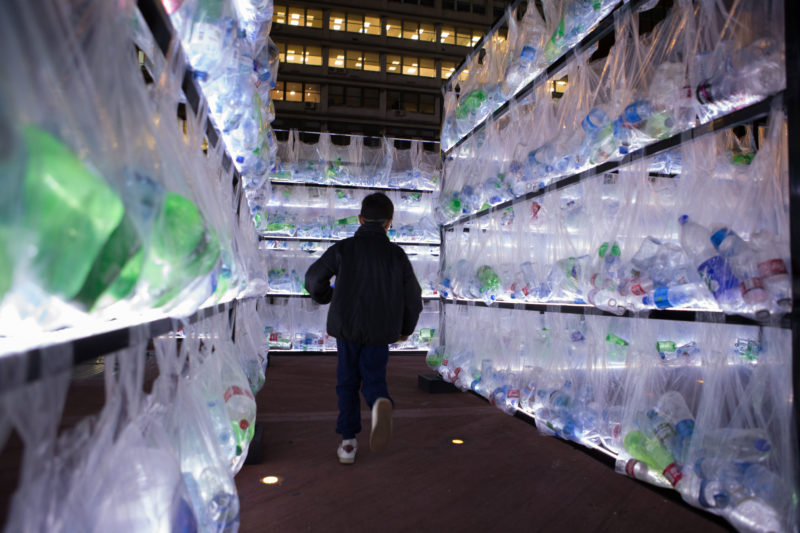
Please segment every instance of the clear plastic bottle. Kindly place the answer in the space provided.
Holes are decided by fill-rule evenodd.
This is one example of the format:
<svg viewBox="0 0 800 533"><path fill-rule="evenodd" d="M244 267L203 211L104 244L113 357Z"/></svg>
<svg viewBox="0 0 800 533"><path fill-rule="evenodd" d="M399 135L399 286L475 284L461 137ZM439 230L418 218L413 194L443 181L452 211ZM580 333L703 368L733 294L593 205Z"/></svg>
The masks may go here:
<svg viewBox="0 0 800 533"><path fill-rule="evenodd" d="M680 228L680 241L684 250L696 267L700 277L711 293L724 309L737 308L741 302L738 279L734 275L725 259L714 249L710 239L710 232L704 227L690 220L688 215L683 215L679 218Z"/></svg>
<svg viewBox="0 0 800 533"><path fill-rule="evenodd" d="M630 431L625 437L624 442L624 447L631 455L635 459L642 461L662 474L670 483L674 487L682 480L683 476L680 465L675 460L672 456L657 439L650 437L642 431L638 430Z"/></svg>
<svg viewBox="0 0 800 533"><path fill-rule="evenodd" d="M710 239L714 246L726 260L730 266L733 273L738 279L742 298L747 305L752 309L758 319L762 320L768 318L770 313L768 307L768 294L758 270L757 252L735 232L726 227L721 227L712 232Z"/></svg>
<svg viewBox="0 0 800 533"><path fill-rule="evenodd" d="M776 238L768 230L762 230L752 235L751 242L756 251L758 272L773 302L780 312L790 312L792 303L791 283L786 263L779 252L780 248Z"/></svg>

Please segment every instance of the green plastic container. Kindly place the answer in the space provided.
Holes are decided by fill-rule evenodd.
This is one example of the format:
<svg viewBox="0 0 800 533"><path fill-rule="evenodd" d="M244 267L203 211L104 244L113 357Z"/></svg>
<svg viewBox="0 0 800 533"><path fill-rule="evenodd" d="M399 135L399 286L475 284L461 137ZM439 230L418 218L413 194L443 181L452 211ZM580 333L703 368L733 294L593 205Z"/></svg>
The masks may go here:
<svg viewBox="0 0 800 533"><path fill-rule="evenodd" d="M94 266L95 261L108 240L120 224L124 214L124 206L117 194L100 178L90 172L71 150L50 134L34 127L26 127L24 133L28 154L28 162L24 180L24 206L23 227L30 229L36 251L32 264L42 287L49 292L67 299L75 297L81 290Z"/></svg>
<svg viewBox="0 0 800 533"><path fill-rule="evenodd" d="M179 294L181 290L197 278L209 274L220 259L220 248L215 234L206 224L198 208L189 200L179 194L168 192L165 196L163 208L155 222L151 242L150 253L143 268L143 277L147 280L154 307L163 306Z"/></svg>

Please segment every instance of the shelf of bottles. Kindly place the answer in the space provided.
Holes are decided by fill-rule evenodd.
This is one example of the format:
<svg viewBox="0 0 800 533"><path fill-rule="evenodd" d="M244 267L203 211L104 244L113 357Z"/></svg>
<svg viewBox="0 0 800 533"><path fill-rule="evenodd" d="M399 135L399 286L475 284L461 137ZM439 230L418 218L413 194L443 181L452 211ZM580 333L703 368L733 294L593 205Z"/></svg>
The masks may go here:
<svg viewBox="0 0 800 533"><path fill-rule="evenodd" d="M233 159L204 111L208 104L188 60L162 3L145 0L124 7L127 23L120 28L118 11L103 8L86 24L104 26L97 39L81 40L81 29L64 29L54 20L38 20L24 8L6 23L31 26L30 35L48 36L40 47L24 47L32 37L15 29L7 38L9 49L20 50L19 60L7 64L3 78L18 80L5 90L0 125L7 146L0 158L7 189L0 214L0 354L14 354L15 361L37 347L64 342L98 348L97 344L76 343L81 338L100 338L124 323L130 327L154 325L168 316L190 317L195 311L261 293L267 279L257 249L259 240L243 202L241 182L247 176L230 164ZM172 13L185 27L195 21L185 7ZM61 83L63 64L75 67L69 83ZM185 102L194 113L179 119L175 111ZM145 62L150 84L143 79L135 50ZM38 89L45 78L57 89L42 95ZM27 71L25 63L43 65L38 75ZM113 36L107 28L118 28L121 34ZM199 17L199 4L192 13Z"/></svg>
<svg viewBox="0 0 800 533"><path fill-rule="evenodd" d="M530 101L516 102L453 150L445 160L437 217L443 222L441 263L442 325L427 360L445 380L482 395L504 411L532 416L541 433L574 441L615 456L619 473L678 491L685 502L723 517L739 530L792 531L798 525L797 429L794 425L792 331L794 325L790 241L788 129L784 68L783 2L742 2L730 7L711 2L653 2L665 15L650 31L640 33L637 8L617 12L613 27L614 43L605 57L596 58L594 49L577 50L549 80L570 80L562 95L552 99L544 82Z"/></svg>
<svg viewBox="0 0 800 533"><path fill-rule="evenodd" d="M600 1L570 0L571 1L544 3L539 7L531 1L523 11L518 2L509 6L505 15L481 41L467 59L451 76L444 88L445 99L441 141L443 151L448 152L484 126L486 119L504 113L509 102L522 100L559 70L568 59L568 54L589 49L613 30L616 11L635 10L650 2L639 0L604 0ZM507 33L507 39L496 38L501 29ZM553 85L554 89L561 90L559 86Z"/></svg>
<svg viewBox="0 0 800 533"><path fill-rule="evenodd" d="M270 295L262 315L266 334L269 341L270 353L286 353L313 352L336 353L336 339L329 336L325 330L327 315L327 307L318 305L308 298L277 294ZM425 355L429 349L437 328L439 319L439 306L438 299L427 299L423 304L423 308L416 330L407 341L390 345L390 352L397 353L401 352Z"/></svg>
<svg viewBox="0 0 800 533"><path fill-rule="evenodd" d="M264 384L268 343L257 310L268 278L258 248L258 239L242 190L265 179L270 163L266 100L258 103L258 89L275 71L277 55L267 41L273 4L223 0L109 2L90 0L79 5L40 0L14 3L0 22L1 43L13 58L3 63L0 107L0 168L4 189L0 207L0 379L0 447L14 430L26 446L5 528L16 531L52 529L52 524L69 523L71 528L133 531L238 529L239 503L233 478L245 462L255 431L255 395ZM105 404L94 419L61 420L74 365L97 359L104 372ZM144 392L145 366L154 362L159 367L155 383Z"/></svg>
<svg viewBox="0 0 800 533"><path fill-rule="evenodd" d="M368 138L350 135L311 134L290 129L278 143L278 157L270 173L270 183L259 191L260 205L256 224L260 231L260 247L269 263L267 296L288 296L283 304L300 316L311 316L306 320L275 324L272 336L279 335L281 340L272 346L294 353L298 351L335 349L335 340L328 338L324 330L326 308L319 307L311 301L291 298L308 294L304 286L304 276L309 266L334 243L354 235L359 226L358 215L364 196L376 192L386 194L395 206L393 225L388 234L389 238L404 249L410 260L427 301L418 330L409 341L391 349L405 352L427 348L433 333L435 320L429 318L439 304L438 281L440 230L433 214L440 171L438 144L404 140ZM276 319L292 320L288 314L281 312ZM433 145L436 150L425 149L425 144ZM315 139L314 143L302 141L309 138Z"/></svg>

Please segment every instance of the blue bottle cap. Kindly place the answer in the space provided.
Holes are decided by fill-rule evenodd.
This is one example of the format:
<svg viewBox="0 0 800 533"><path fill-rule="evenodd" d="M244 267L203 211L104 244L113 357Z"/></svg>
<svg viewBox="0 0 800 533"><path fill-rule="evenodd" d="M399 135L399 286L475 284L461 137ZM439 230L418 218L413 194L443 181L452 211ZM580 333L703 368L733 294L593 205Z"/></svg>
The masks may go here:
<svg viewBox="0 0 800 533"><path fill-rule="evenodd" d="M771 445L769 441L765 439L757 439L754 443L756 450L763 452L769 452L771 449Z"/></svg>
<svg viewBox="0 0 800 533"><path fill-rule="evenodd" d="M715 248L715 249L719 250L720 245L725 238L730 232L728 228L724 227L717 231L712 234L710 238L711 242Z"/></svg>
<svg viewBox="0 0 800 533"><path fill-rule="evenodd" d="M686 224L689 220L689 216L684 214L685 215L680 216L678 220L681 225L682 225Z"/></svg>

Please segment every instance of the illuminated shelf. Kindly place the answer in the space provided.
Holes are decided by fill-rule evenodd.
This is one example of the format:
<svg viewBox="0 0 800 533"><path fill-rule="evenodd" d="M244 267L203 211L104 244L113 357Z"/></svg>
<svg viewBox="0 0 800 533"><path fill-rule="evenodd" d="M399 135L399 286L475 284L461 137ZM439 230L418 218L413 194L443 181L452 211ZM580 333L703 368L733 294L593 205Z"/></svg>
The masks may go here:
<svg viewBox="0 0 800 533"><path fill-rule="evenodd" d="M497 301L487 304L484 300L442 298L443 304L523 310L541 312L548 312L574 314L582 314L626 318L632 318L692 322L720 323L742 325L783 328L791 329L791 315L784 315L778 319L763 322L737 315L730 315L718 310L672 309L647 309L637 312L627 310L621 315L614 314L597 308L589 304L549 303L533 303L529 302Z"/></svg>
<svg viewBox="0 0 800 533"><path fill-rule="evenodd" d="M346 185L342 185L326 183L307 182L292 180L285 180L274 178L270 178L270 183L277 185L302 186L323 188L348 189L382 191L392 191L416 193L422 193L431 194L435 192L435 189L420 189L397 187L370 185L358 185L354 184Z"/></svg>

